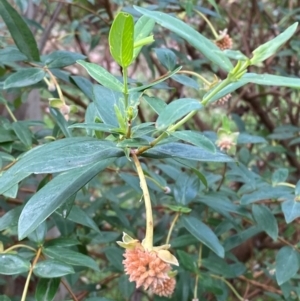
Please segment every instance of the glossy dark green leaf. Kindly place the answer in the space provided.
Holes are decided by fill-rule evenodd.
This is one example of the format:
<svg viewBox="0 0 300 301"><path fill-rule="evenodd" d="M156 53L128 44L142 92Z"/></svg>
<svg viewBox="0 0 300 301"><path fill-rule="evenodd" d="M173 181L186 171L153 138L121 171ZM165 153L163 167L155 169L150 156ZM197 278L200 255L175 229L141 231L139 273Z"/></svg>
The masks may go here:
<svg viewBox="0 0 300 301"><path fill-rule="evenodd" d="M18 233L20 241L33 231L49 216L71 196L79 190L102 170L114 161L114 159L107 159L97 163L93 163L87 166L78 168L71 171L60 174L57 176L45 186L32 196L30 200L26 204L20 216L18 226ZM31 213L34 212L34 215Z"/></svg>
<svg viewBox="0 0 300 301"><path fill-rule="evenodd" d="M153 29L155 24L155 21L152 19L146 16L141 16L136 23L134 27L134 43L136 43L141 40L149 36ZM134 48L133 59L134 59L137 57L140 52L142 48L143 47L136 47Z"/></svg>
<svg viewBox="0 0 300 301"><path fill-rule="evenodd" d="M178 99L172 102L164 108L164 110L160 112L160 114L156 122L156 127L160 130L164 129L173 124L178 120L182 118L182 117L195 110L198 110L202 108L202 106L198 100L189 98L181 98L183 99Z"/></svg>
<svg viewBox="0 0 300 301"><path fill-rule="evenodd" d="M218 256L223 258L225 254L224 248L223 248L214 232L206 225L201 221L194 217L190 216L184 216L183 219L183 224L186 229L196 238L205 245L218 255Z"/></svg>
<svg viewBox="0 0 300 301"><path fill-rule="evenodd" d="M59 51L54 51L52 52L44 58L44 62L47 66L49 69L54 68L60 68L71 65L76 63L77 60L83 60L87 57L79 53L63 50L57 50Z"/></svg>
<svg viewBox="0 0 300 301"><path fill-rule="evenodd" d="M275 171L272 175L272 183L274 186L279 183L281 182L285 182L287 180L289 172L288 169L284 168L280 168L276 170Z"/></svg>
<svg viewBox="0 0 300 301"><path fill-rule="evenodd" d="M280 285L294 277L299 269L299 264L297 251L292 248L293 247L288 246L284 246L284 247L280 249L276 256L276 268L275 266L276 274L276 278L278 285Z"/></svg>
<svg viewBox="0 0 300 301"><path fill-rule="evenodd" d="M135 286L134 282L130 282L128 276L126 275L122 275L119 279L118 283L118 287L121 292L122 292L122 296L128 300L134 292L135 290ZM97 301L97 300L95 300L93 301ZM102 301L105 301L106 300L103 300ZM98 301L101 301L99 300Z"/></svg>
<svg viewBox="0 0 300 301"><path fill-rule="evenodd" d="M32 173L52 173L59 172L79 167L88 165L91 163L96 162L105 158L116 157L120 156L124 153L120 149L116 148L112 142L106 141L101 141L93 138L85 137L78 137L74 138L67 138L48 143L34 148L21 157L12 167L2 174L0 184L0 194L4 192Z"/></svg>
<svg viewBox="0 0 300 301"><path fill-rule="evenodd" d="M66 264L59 261L50 259L51 260L44 260L37 263L34 267L33 272L36 276L44 278L56 278L64 276L69 274L73 274L74 270L72 266Z"/></svg>
<svg viewBox="0 0 300 301"><path fill-rule="evenodd" d="M12 123L12 127L15 133L22 143L28 148L30 148L32 144L32 134L31 132L25 124L19 121Z"/></svg>
<svg viewBox="0 0 300 301"><path fill-rule="evenodd" d="M76 62L84 67L91 77L95 79L97 82L110 89L116 91L122 92L123 90L123 84L105 69L102 67L98 65L80 60Z"/></svg>
<svg viewBox="0 0 300 301"><path fill-rule="evenodd" d="M37 46L37 44L32 33L26 23L23 19L13 7L5 0L0 0L0 14L4 21L15 43L20 51L25 54L30 61L38 61L40 60L39 56L39 52Z"/></svg>
<svg viewBox="0 0 300 301"><path fill-rule="evenodd" d="M30 268L30 262L17 255L13 254L0 254L0 274L9 275L22 274L20 273L28 272Z"/></svg>
<svg viewBox="0 0 300 301"><path fill-rule="evenodd" d="M293 199L295 198L293 197L281 203L281 208L285 218L286 223L290 223L300 216L300 202Z"/></svg>
<svg viewBox="0 0 300 301"><path fill-rule="evenodd" d="M93 84L87 78L80 76L71 76L70 78L71 82L74 82L77 87L91 100L93 99L93 94L92 92L93 88Z"/></svg>
<svg viewBox="0 0 300 301"><path fill-rule="evenodd" d="M278 225L275 217L272 213L269 208L263 205L253 205L252 207L252 211L254 218L256 222L261 228L263 230L274 240L277 240L278 234Z"/></svg>
<svg viewBox="0 0 300 301"><path fill-rule="evenodd" d="M298 22L296 22L285 30L285 31L280 34L275 38L261 45L252 52L253 56L251 60L251 64L256 64L265 60L274 54L275 54L279 47L283 45L286 41L290 39L295 32L297 28L298 24Z"/></svg>
<svg viewBox="0 0 300 301"><path fill-rule="evenodd" d="M176 56L174 52L166 48L156 48L154 49L159 61L166 69L171 71L175 68L176 64Z"/></svg>
<svg viewBox="0 0 300 301"><path fill-rule="evenodd" d="M36 301L52 301L54 298L59 287L60 283L60 278L49 278L51 279L40 278L38 283L36 289L35 295Z"/></svg>
<svg viewBox="0 0 300 301"><path fill-rule="evenodd" d="M99 115L101 119L105 124L112 125L117 128L119 127L119 123L116 115L115 106L116 106L122 110L120 111L124 114L123 104L122 97L123 99L123 94L118 92L113 91L107 88L103 87L99 85L94 85L93 92L94 96L93 98L95 106Z"/></svg>
<svg viewBox="0 0 300 301"><path fill-rule="evenodd" d="M56 123L61 131L64 135L66 137L72 137L72 133L68 126L68 123L63 115L60 111L61 110L55 109L57 108L50 107L50 112Z"/></svg>
<svg viewBox="0 0 300 301"><path fill-rule="evenodd" d="M180 131L172 132L171 135L179 139L190 143L196 146L198 146L211 152L214 153L216 152L216 148L214 144L215 143L212 143L210 139L209 139L205 136L199 132L188 130L183 130L185 131Z"/></svg>
<svg viewBox="0 0 300 301"><path fill-rule="evenodd" d="M4 85L4 89L14 88L18 88L28 86L35 84L39 82L45 77L46 73L43 69L39 68L28 68L24 69L20 69L16 72L12 74L5 80Z"/></svg>
<svg viewBox="0 0 300 301"><path fill-rule="evenodd" d="M170 143L166 144L160 145L154 147L150 150L147 151L142 155L155 158L179 158L189 160L209 162L233 162L234 159L219 151L216 151L216 153L212 153L202 148L186 144L180 143Z"/></svg>
<svg viewBox="0 0 300 301"><path fill-rule="evenodd" d="M136 10L142 14L147 16L153 19L159 24L175 33L184 39L202 53L205 57L218 66L223 70L230 71L233 67L230 61L224 54L220 53L215 53L214 50L219 52L219 48L215 44L195 30L184 22L168 14L162 12L156 11L151 11L140 7L134 6L135 10Z"/></svg>
<svg viewBox="0 0 300 301"><path fill-rule="evenodd" d="M172 79L180 83L186 87L191 87L197 90L201 89L197 81L192 78L182 74L176 74L172 76Z"/></svg>
<svg viewBox="0 0 300 301"><path fill-rule="evenodd" d="M180 266L183 266L183 268L193 273L197 273L198 268L197 265L197 261L192 259L191 255L181 250L178 250L177 253L179 258Z"/></svg>
<svg viewBox="0 0 300 301"><path fill-rule="evenodd" d="M133 17L129 14L124 12L120 12L115 18L109 32L109 45L111 54L114 59L118 64L124 68L128 67L131 63L133 58L134 34L134 22Z"/></svg>
<svg viewBox="0 0 300 301"><path fill-rule="evenodd" d="M52 247L48 247L43 249L43 254L44 254L48 257L58 260L67 264L68 264L76 266L82 266L90 268L96 271L100 271L97 263L90 257L81 253L64 248L54 246Z"/></svg>
<svg viewBox="0 0 300 301"><path fill-rule="evenodd" d="M124 270L124 268L122 264L123 254L123 250L119 249L121 248L113 247L109 247L105 249L105 255L112 266L116 268L118 271L123 272Z"/></svg>
<svg viewBox="0 0 300 301"><path fill-rule="evenodd" d="M71 128L80 128L92 130L104 132L113 133L119 133L117 132L121 129L115 128L117 127L112 125L101 123L91 123L85 124L87 123L78 123L72 125L68 127Z"/></svg>

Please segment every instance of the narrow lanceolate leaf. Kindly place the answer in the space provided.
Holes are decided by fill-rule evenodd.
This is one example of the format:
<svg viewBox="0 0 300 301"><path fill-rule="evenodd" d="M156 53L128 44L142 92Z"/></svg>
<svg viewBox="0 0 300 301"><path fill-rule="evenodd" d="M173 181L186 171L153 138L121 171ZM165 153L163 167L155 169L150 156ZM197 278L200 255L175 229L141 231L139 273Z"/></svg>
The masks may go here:
<svg viewBox="0 0 300 301"><path fill-rule="evenodd" d="M123 90L123 84L118 80L104 68L96 64L90 63L80 60L76 62L84 67L90 76L96 80L97 82L110 89L116 91L122 92Z"/></svg>
<svg viewBox="0 0 300 301"><path fill-rule="evenodd" d="M178 120L184 116L192 111L201 109L203 107L202 106L198 100L189 98L183 98L174 101L165 107L163 111L160 114L156 122L156 127L160 130L164 129L173 124Z"/></svg>
<svg viewBox="0 0 300 301"><path fill-rule="evenodd" d="M54 298L58 289L60 282L60 278L49 278L51 279L40 278L36 288L35 297L37 301L52 301Z"/></svg>
<svg viewBox="0 0 300 301"><path fill-rule="evenodd" d="M33 272L36 276L44 278L55 278L64 276L69 274L73 274L74 270L72 266L66 264L59 261L53 260L44 260L39 262L34 266Z"/></svg>
<svg viewBox="0 0 300 301"><path fill-rule="evenodd" d="M112 56L117 63L124 68L128 67L131 63L133 58L134 32L134 23L133 18L129 13L120 12L116 17L111 27L109 34L109 41L110 51Z"/></svg>
<svg viewBox="0 0 300 301"><path fill-rule="evenodd" d="M142 14L151 18L159 24L175 33L179 36L184 39L188 42L198 50L209 60L214 63L222 69L228 71L230 71L233 67L230 61L219 49L215 44L188 25L184 22L168 14L156 11L151 11L140 7L134 6L135 10L136 10Z"/></svg>
<svg viewBox="0 0 300 301"><path fill-rule="evenodd" d="M33 61L40 61L39 53L36 42L32 33L26 23L23 19L13 7L5 0L0 0L0 14L4 21L15 43L20 51L27 56L28 60Z"/></svg>
<svg viewBox="0 0 300 301"><path fill-rule="evenodd" d="M4 89L14 88L18 88L28 86L35 84L39 82L43 79L46 74L46 73L43 69L37 68L25 68L27 69L22 69L10 75L4 82Z"/></svg>
<svg viewBox="0 0 300 301"><path fill-rule="evenodd" d="M0 176L0 195L32 173L54 173L69 170L74 168L86 166L104 159L121 156L123 153L121 149L115 147L114 143L107 141L101 141L93 138L83 137L78 137L74 138L67 138L59 140L34 148L26 153L10 168L2 174Z"/></svg>
<svg viewBox="0 0 300 301"><path fill-rule="evenodd" d="M9 275L13 275L28 272L30 268L30 262L17 255L13 254L0 254L0 274Z"/></svg>
<svg viewBox="0 0 300 301"><path fill-rule="evenodd" d="M15 132L15 133L22 143L28 148L30 148L32 144L32 136L31 132L25 124L19 121L12 123L12 127Z"/></svg>
<svg viewBox="0 0 300 301"><path fill-rule="evenodd" d="M146 16L143 16L139 18L134 27L134 43L136 43L141 40L149 36L153 29L155 24L155 21L152 19ZM136 47L135 49L134 47L133 59L135 59L141 51L142 47Z"/></svg>
<svg viewBox="0 0 300 301"><path fill-rule="evenodd" d="M206 225L202 222L196 218L191 216L187 216L183 217L183 224L186 229L196 238L219 256L223 258L225 254L223 246L220 243L217 237L213 231Z"/></svg>
<svg viewBox="0 0 300 301"><path fill-rule="evenodd" d="M114 159L107 159L97 163L93 163L85 167L81 167L71 171L63 173L57 176L51 181L36 193L31 198L26 204L20 216L18 224L18 233L20 241L33 231L49 216L71 196L79 190L102 170L114 161Z"/></svg>
<svg viewBox="0 0 300 301"><path fill-rule="evenodd" d="M55 259L64 262L64 263L76 266L82 266L90 268L96 271L100 271L97 263L90 257L80 253L67 249L53 246L53 247L44 248L43 250L43 254L53 259Z"/></svg>
<svg viewBox="0 0 300 301"><path fill-rule="evenodd" d="M280 285L289 280L294 276L295 276L297 272L299 269L299 264L297 251L292 248L293 247L287 246L282 247L277 254L276 259L276 278L278 285Z"/></svg>
<svg viewBox="0 0 300 301"><path fill-rule="evenodd" d="M276 219L272 213L269 208L263 205L253 205L252 210L254 218L257 223L261 228L263 230L274 240L277 240L278 234L278 225Z"/></svg>
<svg viewBox="0 0 300 301"><path fill-rule="evenodd" d="M255 64L261 62L265 60L274 54L275 54L279 47L283 45L286 41L290 39L295 32L297 28L298 24L298 22L295 23L289 27L282 33L275 38L264 44L260 46L253 51L253 56L251 60L251 64Z"/></svg>
<svg viewBox="0 0 300 301"><path fill-rule="evenodd" d="M208 138L202 134L198 132L189 130L186 130L182 131L178 131L171 133L171 135L181 140L191 143L196 146L198 146L214 153L216 152L216 148L214 144Z"/></svg>

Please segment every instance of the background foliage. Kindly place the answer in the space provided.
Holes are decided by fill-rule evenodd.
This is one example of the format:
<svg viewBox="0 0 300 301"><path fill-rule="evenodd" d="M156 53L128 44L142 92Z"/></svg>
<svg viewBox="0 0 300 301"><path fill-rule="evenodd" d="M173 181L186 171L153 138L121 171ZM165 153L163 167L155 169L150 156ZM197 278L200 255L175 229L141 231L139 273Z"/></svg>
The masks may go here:
<svg viewBox="0 0 300 301"><path fill-rule="evenodd" d="M150 192L154 215L154 245L164 244L170 234L171 251L179 261L176 290L171 300L296 300L300 299L299 276L299 232L297 228L300 214L300 165L299 38L299 27L294 23L299 20L299 1L92 1L77 1L1 0L0 5L1 25L0 48L0 160L1 166L0 189L0 300L120 300L166 300L136 288L124 273L122 262L123 250L116 243L125 232L141 241L145 236L145 207L137 173L130 156L130 149L140 149L140 159ZM216 40L208 22L193 9L199 11L208 18L218 32L226 28L233 41L233 51L222 52L207 39ZM154 40L141 47L131 46L154 33ZM112 22L120 11L129 12L134 18L121 19ZM222 105L218 100L231 92L231 100ZM220 148L229 139L228 154ZM155 137L162 137L159 145L150 144ZM176 15L185 25L173 20ZM270 44L258 47L277 36ZM135 23L143 14L143 22ZM128 76L122 78L122 68ZM216 78L222 80L218 87ZM197 74L205 78L203 83Z"/></svg>

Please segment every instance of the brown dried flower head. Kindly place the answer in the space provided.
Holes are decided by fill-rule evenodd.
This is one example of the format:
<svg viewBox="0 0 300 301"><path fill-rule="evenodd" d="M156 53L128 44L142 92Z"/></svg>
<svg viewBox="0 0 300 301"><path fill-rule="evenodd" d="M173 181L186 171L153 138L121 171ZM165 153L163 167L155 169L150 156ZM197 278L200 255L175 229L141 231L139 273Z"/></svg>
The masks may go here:
<svg viewBox="0 0 300 301"><path fill-rule="evenodd" d="M152 292L160 296L170 297L175 289L176 281L174 277L177 273L172 270L171 264L178 265L177 259L167 250L171 245L165 245L157 247L153 247L152 250L146 250L143 245L144 244L124 233L122 242L116 242L126 250L124 254L125 259L123 261L125 273L129 276L129 281L136 281L136 288L143 286L146 291L148 289Z"/></svg>
<svg viewBox="0 0 300 301"><path fill-rule="evenodd" d="M226 29L222 31L219 31L219 35L220 34L217 40L215 40L215 44L222 50L231 49L233 44L232 40L228 34L227 33L227 29Z"/></svg>

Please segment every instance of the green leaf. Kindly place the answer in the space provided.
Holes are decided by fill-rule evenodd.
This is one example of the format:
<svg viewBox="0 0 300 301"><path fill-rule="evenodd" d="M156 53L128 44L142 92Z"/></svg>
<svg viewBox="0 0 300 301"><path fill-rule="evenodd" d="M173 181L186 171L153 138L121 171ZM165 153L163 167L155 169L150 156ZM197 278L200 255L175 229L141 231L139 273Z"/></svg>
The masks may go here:
<svg viewBox="0 0 300 301"><path fill-rule="evenodd" d="M39 68L27 68L25 69L21 69L14 73L9 76L4 82L4 89L14 88L18 88L28 86L35 84L39 82L45 77L46 73L43 69Z"/></svg>
<svg viewBox="0 0 300 301"><path fill-rule="evenodd" d="M0 301L10 301L12 300L5 295L0 295Z"/></svg>
<svg viewBox="0 0 300 301"><path fill-rule="evenodd" d="M80 128L92 130L104 132L113 133L120 133L120 129L116 128L117 127L109 124L99 123L88 123L90 124L82 123L76 123L78 124L73 124L68 128Z"/></svg>
<svg viewBox="0 0 300 301"><path fill-rule="evenodd" d="M90 63L80 60L76 62L84 67L90 76L93 78L99 83L104 86L112 90L121 92L123 91L124 85L105 69L102 67L96 64Z"/></svg>
<svg viewBox="0 0 300 301"><path fill-rule="evenodd" d="M56 260L43 260L45 261L38 262L34 267L33 272L36 276L44 278L56 278L75 273L75 272L72 266L68 265Z"/></svg>
<svg viewBox="0 0 300 301"><path fill-rule="evenodd" d="M298 180L298 181L295 188L295 196L298 197L300 196L300 180Z"/></svg>
<svg viewBox="0 0 300 301"><path fill-rule="evenodd" d="M0 62L5 64L9 62L22 61L26 61L27 59L27 57L15 47L14 46L12 47L8 47L1 49L0 50Z"/></svg>
<svg viewBox="0 0 300 301"><path fill-rule="evenodd" d="M277 240L278 234L278 227L277 220L269 209L269 208L263 205L253 205L252 210L253 215L256 222L261 228L263 230L275 241Z"/></svg>
<svg viewBox="0 0 300 301"><path fill-rule="evenodd" d="M43 58L45 64L49 69L54 68L60 68L71 65L76 63L77 60L83 60L87 57L83 55L82 54L63 50L57 50L59 51L54 51L48 55Z"/></svg>
<svg viewBox="0 0 300 301"><path fill-rule="evenodd" d="M173 51L170 50L165 48L156 48L154 49L158 59L163 66L168 70L171 71L175 68L176 64L176 56Z"/></svg>
<svg viewBox="0 0 300 301"><path fill-rule="evenodd" d="M180 174L176 181L173 193L174 193L174 197L177 203L185 205L189 204L192 200L196 197L200 187L200 183L198 177L191 175L191 176L184 173L183 173L181 174Z"/></svg>
<svg viewBox="0 0 300 301"><path fill-rule="evenodd" d="M216 148L214 144L215 143L210 142L212 141L202 134L198 132L189 130L183 130L185 131L180 131L172 132L171 135L181 140L191 143L196 146L198 146L211 152L214 153L216 152Z"/></svg>
<svg viewBox="0 0 300 301"><path fill-rule="evenodd" d="M33 231L49 216L71 196L79 190L102 170L114 161L114 159L106 159L97 163L93 163L87 166L78 168L71 171L60 174L57 176L45 186L33 195L29 201L26 204L20 216L18 226L18 233L20 241ZM31 213L34 212L34 215Z"/></svg>
<svg viewBox="0 0 300 301"><path fill-rule="evenodd" d="M155 97L151 97L147 95L143 95L144 100L148 103L151 108L158 114L159 114L164 110L167 105L162 99Z"/></svg>
<svg viewBox="0 0 300 301"><path fill-rule="evenodd" d="M290 39L295 32L297 28L298 24L298 22L296 22L275 38L266 43L262 45L261 45L252 52L253 56L251 60L251 64L256 64L265 60L274 54L275 54L279 47L283 45L286 41Z"/></svg>
<svg viewBox="0 0 300 301"><path fill-rule="evenodd" d="M290 223L300 216L300 202L295 200L293 199L295 198L291 198L287 200L283 202L282 201L281 208L285 218L286 223Z"/></svg>
<svg viewBox="0 0 300 301"><path fill-rule="evenodd" d="M8 228L10 228L15 226L18 224L18 220L23 207L19 206L7 212L1 217L0 218L0 231L2 231Z"/></svg>
<svg viewBox="0 0 300 301"><path fill-rule="evenodd" d="M67 219L72 221L78 224L80 224L90 228L99 233L100 232L99 228L92 218L84 211L80 208L77 206L73 206L71 210L67 216ZM62 216L64 217L64 212L62 212ZM110 165L113 161L112 159L111 161Z"/></svg>
<svg viewBox="0 0 300 301"><path fill-rule="evenodd" d="M182 74L176 74L172 76L172 79L180 83L185 86L195 88L193 89L199 90L200 88L200 87L197 81L192 78Z"/></svg>
<svg viewBox="0 0 300 301"><path fill-rule="evenodd" d="M100 271L97 263L90 257L75 251L59 247L54 246L52 247L44 248L43 250L43 254L53 259L55 259L65 263L68 264L76 266L82 266L90 268L96 271Z"/></svg>
<svg viewBox="0 0 300 301"><path fill-rule="evenodd" d="M155 24L155 21L152 19L146 16L143 16L139 18L134 27L134 44L143 39L149 36L153 29ZM138 47L134 48L133 56L133 60L137 57L140 52L142 48L143 47Z"/></svg>
<svg viewBox="0 0 300 301"><path fill-rule="evenodd" d="M299 264L297 251L292 248L292 247L288 246L284 246L284 247L280 249L276 256L276 278L278 285L280 285L289 280L294 276L295 276L299 268Z"/></svg>
<svg viewBox="0 0 300 301"><path fill-rule="evenodd" d="M40 278L38 283L36 289L35 295L36 301L52 301L54 298L59 287L60 283L60 278L52 278L50 279Z"/></svg>
<svg viewBox="0 0 300 301"><path fill-rule="evenodd" d="M40 224L33 232L28 235L29 240L33 241L34 242L39 246L40 246L44 243L48 229L47 227L47 223L45 222L44 222Z"/></svg>
<svg viewBox="0 0 300 301"><path fill-rule="evenodd" d="M193 273L197 273L198 268L197 265L196 261L191 257L191 255L181 250L178 250L177 252L179 259L180 265L181 265L187 270Z"/></svg>
<svg viewBox="0 0 300 301"><path fill-rule="evenodd" d="M196 218L191 216L184 216L183 219L183 224L186 229L196 238L205 245L218 255L220 257L224 258L225 252L223 247L220 243L217 237L213 231L206 225L202 222Z"/></svg>
<svg viewBox="0 0 300 301"><path fill-rule="evenodd" d="M205 149L190 145L186 144L178 143L167 143L169 144L158 145L147 151L142 155L145 156L155 158L173 158L175 157L184 159L189 160L201 161L206 162L233 162L234 160L230 157L220 151L216 151L216 153L212 153L205 150Z"/></svg>
<svg viewBox="0 0 300 301"><path fill-rule="evenodd" d="M120 112L124 114L123 101L122 102L123 95L122 93L116 92L109 89L101 86L99 85L94 85L93 89L93 93L94 97L93 98L95 106L99 115L101 119L105 124L112 125L116 128L120 127L119 126L119 123L116 115L115 108L115 104L118 108L122 108Z"/></svg>
<svg viewBox="0 0 300 301"><path fill-rule="evenodd" d="M156 122L156 125L157 129L162 130L166 128L177 121L177 120L181 118L192 111L201 109L203 107L202 106L198 100L189 98L181 98L183 99L178 99L172 102L164 108L164 109L160 114Z"/></svg>
<svg viewBox="0 0 300 301"><path fill-rule="evenodd" d="M17 136L24 145L28 148L30 148L32 144L32 134L31 132L25 124L21 121L17 121L17 122L12 123L12 128Z"/></svg>
<svg viewBox="0 0 300 301"><path fill-rule="evenodd" d="M151 11L140 7L134 6L135 10L136 10L142 14L147 16L153 19L159 24L175 33L188 42L198 50L209 60L225 71L230 71L233 67L229 59L222 53L220 53L219 49L215 44L195 30L191 26L180 20L168 14L161 12L155 11ZM214 52L217 51L217 53Z"/></svg>
<svg viewBox="0 0 300 301"><path fill-rule="evenodd" d="M67 138L59 140L34 148L26 153L10 168L2 174L0 184L0 194L1 194L25 178L32 173L54 173L88 165L91 163L96 162L105 158L118 157L123 154L122 150L115 147L113 142L107 141L101 141L93 138L85 137L78 137L74 138Z"/></svg>
<svg viewBox="0 0 300 301"><path fill-rule="evenodd" d="M131 63L133 58L134 32L134 21L132 16L128 13L120 12L114 20L109 33L109 41L110 51L112 56L117 63L124 68L128 67Z"/></svg>
<svg viewBox="0 0 300 301"><path fill-rule="evenodd" d="M26 23L23 19L13 7L5 0L0 0L0 14L5 22L7 27L10 32L13 39L16 45L21 52L25 54L30 61L40 61L39 53L36 42L32 33Z"/></svg>
<svg viewBox="0 0 300 301"><path fill-rule="evenodd" d="M67 137L72 137L72 133L68 127L68 124L65 118L61 112L60 111L60 110L50 107L50 111L51 115L54 119L59 128L66 138Z"/></svg>
<svg viewBox="0 0 300 301"><path fill-rule="evenodd" d="M114 247L109 247L105 249L105 255L107 258L110 264L118 270L118 271L123 272L124 270L124 268L122 262L123 256L123 252L120 248Z"/></svg>
<svg viewBox="0 0 300 301"><path fill-rule="evenodd" d="M9 275L22 274L20 273L28 272L30 268L30 262L17 255L11 254L0 254L0 274Z"/></svg>
<svg viewBox="0 0 300 301"><path fill-rule="evenodd" d="M288 177L289 172L288 169L284 168L280 168L276 170L275 171L272 175L272 185L274 186L279 183L281 182L285 182Z"/></svg>

